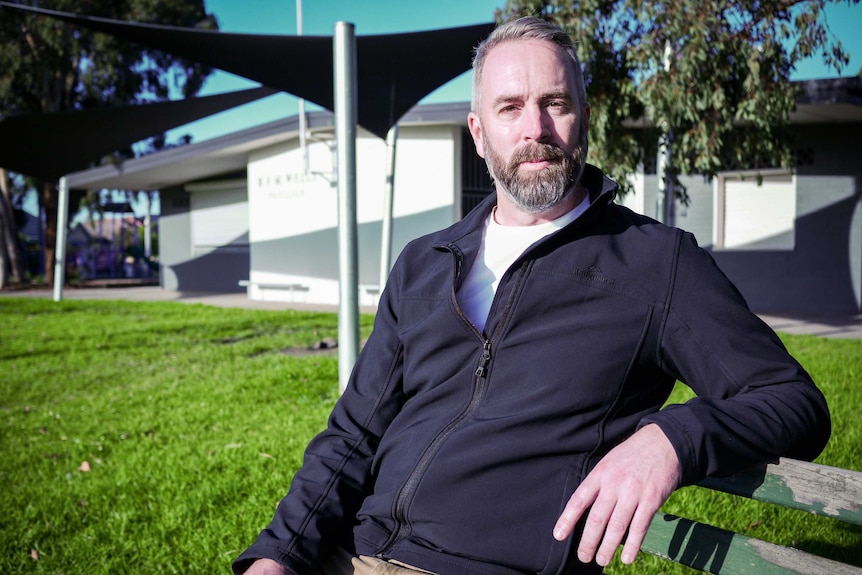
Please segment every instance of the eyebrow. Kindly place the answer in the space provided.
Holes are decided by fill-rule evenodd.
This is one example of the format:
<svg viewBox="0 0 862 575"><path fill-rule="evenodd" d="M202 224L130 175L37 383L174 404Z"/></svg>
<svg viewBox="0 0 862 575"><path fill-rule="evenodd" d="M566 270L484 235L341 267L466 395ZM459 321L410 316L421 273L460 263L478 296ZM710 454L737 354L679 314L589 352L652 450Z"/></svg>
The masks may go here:
<svg viewBox="0 0 862 575"><path fill-rule="evenodd" d="M503 104L507 104L513 102L523 100L522 96L511 94L513 95L501 95L496 97L491 103L492 108L495 108Z"/></svg>
<svg viewBox="0 0 862 575"><path fill-rule="evenodd" d="M572 94L567 91L563 91L559 92L555 92L547 94L541 97L540 101L545 102L553 100L562 100L570 104L573 102Z"/></svg>
<svg viewBox="0 0 862 575"><path fill-rule="evenodd" d="M539 99L540 102L546 102L554 100L562 100L570 104L574 101L574 100L570 92L566 91L560 91L558 92L553 92L542 95ZM497 97L491 102L492 108L496 108L500 105L524 100L523 96L514 94L508 95L504 94Z"/></svg>

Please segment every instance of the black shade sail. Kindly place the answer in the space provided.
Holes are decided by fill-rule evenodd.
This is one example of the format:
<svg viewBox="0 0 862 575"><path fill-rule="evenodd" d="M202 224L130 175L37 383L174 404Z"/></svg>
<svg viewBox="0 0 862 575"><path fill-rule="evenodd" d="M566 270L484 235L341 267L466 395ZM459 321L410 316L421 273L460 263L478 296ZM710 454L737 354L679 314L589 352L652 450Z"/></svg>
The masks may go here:
<svg viewBox="0 0 862 575"><path fill-rule="evenodd" d="M334 109L333 37L242 34L118 21L0 2L0 6L24 10L53 17L80 26L143 44L174 55L235 74L313 102L329 110ZM491 32L494 23L419 32L383 35L357 36L357 124L383 139L401 117L424 97L453 78L470 69L473 48Z"/></svg>
<svg viewBox="0 0 862 575"><path fill-rule="evenodd" d="M53 181L66 174L85 169L107 154L149 137L202 118L277 93L273 88L259 87L229 93L172 101L45 114L32 114L7 117L0 121L0 166L16 172Z"/></svg>

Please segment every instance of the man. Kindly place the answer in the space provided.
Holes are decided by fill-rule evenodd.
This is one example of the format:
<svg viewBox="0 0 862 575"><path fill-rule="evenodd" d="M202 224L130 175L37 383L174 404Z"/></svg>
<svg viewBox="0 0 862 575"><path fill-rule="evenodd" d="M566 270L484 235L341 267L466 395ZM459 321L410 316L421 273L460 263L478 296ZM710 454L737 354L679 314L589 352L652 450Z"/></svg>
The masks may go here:
<svg viewBox="0 0 862 575"><path fill-rule="evenodd" d="M613 204L616 185L586 163L589 112L581 73L570 38L558 28L531 17L503 25L477 48L474 63L474 98L467 124L495 182L496 192L456 225L408 244L396 264L380 302L374 328L326 430L309 444L305 461L270 525L234 564L236 573L433 573L442 574L600 573L622 542L624 563L633 562L653 515L674 489L713 474L728 474L780 455L813 459L829 439L830 423L825 401L801 366L789 356L774 333L747 309L742 298L690 236ZM690 403L660 410L677 378L699 393Z"/></svg>

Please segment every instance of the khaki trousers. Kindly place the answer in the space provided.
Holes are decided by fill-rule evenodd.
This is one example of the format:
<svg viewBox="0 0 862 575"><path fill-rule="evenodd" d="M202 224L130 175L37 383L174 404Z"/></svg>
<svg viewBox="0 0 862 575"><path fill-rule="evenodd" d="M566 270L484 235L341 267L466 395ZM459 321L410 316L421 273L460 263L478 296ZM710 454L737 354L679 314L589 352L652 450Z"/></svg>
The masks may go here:
<svg viewBox="0 0 862 575"><path fill-rule="evenodd" d="M372 557L362 556L354 556L343 549L338 548L324 559L318 569L315 575L414 575L421 574L436 575L428 571L395 561L387 561Z"/></svg>

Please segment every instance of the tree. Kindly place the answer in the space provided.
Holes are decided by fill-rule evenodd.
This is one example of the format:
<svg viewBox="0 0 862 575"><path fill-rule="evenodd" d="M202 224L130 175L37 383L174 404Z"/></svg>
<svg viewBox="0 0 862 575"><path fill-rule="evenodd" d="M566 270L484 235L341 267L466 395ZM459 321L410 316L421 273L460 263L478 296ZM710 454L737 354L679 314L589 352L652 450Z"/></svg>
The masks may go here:
<svg viewBox="0 0 862 575"><path fill-rule="evenodd" d="M181 61L169 55L107 35L76 28L58 20L17 10L0 8L0 118L16 115L61 112L190 96L197 93L212 70L199 64ZM85 3L87 15L121 20L217 30L216 18L206 12L203 0L95 0ZM39 191L39 200L46 217L45 278L50 284L53 280L58 195L56 183L27 178L27 185ZM41 8L80 13L82 4L73 0L30 0L27 4L37 5ZM9 259L8 230L0 230L0 264ZM164 145L164 136L152 139L135 149L141 154ZM130 149L117 151L122 156L131 157L135 152ZM0 273L1 286L6 273ZM0 227L8 225L3 217Z"/></svg>
<svg viewBox="0 0 862 575"><path fill-rule="evenodd" d="M731 165L748 168L793 167L792 140L788 135L789 115L795 108L796 92L789 78L797 61L816 54L838 73L850 60L822 17L827 0L768 0L744 2L707 0L509 0L497 19L536 14L563 26L575 40L579 56L585 68L588 100L592 108L590 132L591 160L630 190L627 177L635 173L645 154L653 154L662 132L672 137L670 177L674 180L679 173L711 176Z"/></svg>
<svg viewBox="0 0 862 575"><path fill-rule="evenodd" d="M13 204L11 180L5 170L0 167L0 287L10 283L21 283L24 278L24 258L23 251L17 237L17 228Z"/></svg>

